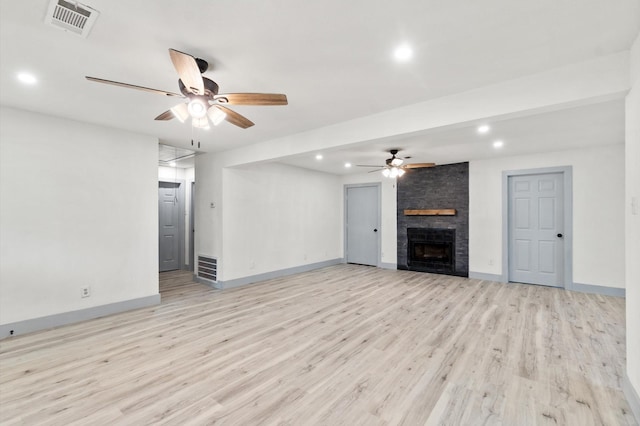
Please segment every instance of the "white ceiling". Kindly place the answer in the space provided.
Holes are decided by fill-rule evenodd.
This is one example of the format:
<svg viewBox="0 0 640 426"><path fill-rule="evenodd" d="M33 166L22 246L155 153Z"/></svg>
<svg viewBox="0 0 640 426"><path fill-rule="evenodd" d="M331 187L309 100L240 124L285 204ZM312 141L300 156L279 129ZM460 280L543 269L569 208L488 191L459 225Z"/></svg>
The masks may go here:
<svg viewBox="0 0 640 426"><path fill-rule="evenodd" d="M159 151L159 165L166 167L191 168L195 165L194 157L195 155L195 151L183 148L161 144L158 145Z"/></svg>
<svg viewBox="0 0 640 426"><path fill-rule="evenodd" d="M433 162L437 164L445 164L482 159L499 156L509 156L592 146L622 143L624 139L624 100L616 100L607 102L524 117L490 122L491 130L485 134L479 134L475 126L456 127L414 134L409 137L373 141L364 147L344 148L281 159L283 163L337 174L356 173L376 169L358 168L357 164L374 165L385 165L385 159L390 158L389 149L400 149L399 157L411 156L405 163ZM505 144L499 149L494 148L492 143L499 139ZM345 169L345 161L355 165L349 170ZM315 159L315 154L320 154L324 157L320 160Z"/></svg>
<svg viewBox="0 0 640 426"><path fill-rule="evenodd" d="M320 1L277 0L254 2L231 0L139 0L131 1L83 0L101 14L87 39L50 27L43 22L49 0L11 1L0 1L0 104L157 136L162 143L190 149L192 137L201 142L200 151L215 152L289 135L402 106L626 50L640 29L640 2L636 0L541 0L533 1L491 0L473 2L466 0L407 0L391 2L382 0ZM444 163L551 148L562 149L577 143L595 144L623 142L623 106L619 100L602 104L496 122L490 135L479 137L472 128L451 128L398 140L376 141L358 148L327 152L322 163L307 157L281 159L286 163L343 174L342 159L358 163L384 162L386 149L400 147L417 161ZM154 117L178 102L173 98L85 81L85 75L177 92L177 77L168 55L169 47L209 60L210 69L205 75L219 83L222 92L272 92L288 94L288 107L234 107L257 124L245 130L226 123L207 131L194 132L186 123L153 121ZM393 48L403 41L414 46L414 60L400 64L391 59ZM16 83L16 74L26 69L40 78L38 84L30 88ZM493 136L506 140L502 152L495 152L487 144Z"/></svg>

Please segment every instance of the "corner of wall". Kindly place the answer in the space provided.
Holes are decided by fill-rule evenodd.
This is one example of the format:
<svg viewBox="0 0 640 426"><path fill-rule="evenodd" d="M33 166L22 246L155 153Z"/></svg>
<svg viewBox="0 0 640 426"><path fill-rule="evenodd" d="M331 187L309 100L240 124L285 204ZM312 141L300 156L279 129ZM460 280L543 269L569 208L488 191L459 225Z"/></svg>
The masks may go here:
<svg viewBox="0 0 640 426"><path fill-rule="evenodd" d="M625 113L626 117L625 128L625 230L626 240L625 245L626 313L627 335L627 372L628 386L625 386L625 394L634 411L637 420L640 421L640 401L638 397L640 393L640 266L637 261L640 256L640 173L637 162L640 157L640 99L640 32L631 47L630 70L630 79L632 86L625 100Z"/></svg>
<svg viewBox="0 0 640 426"><path fill-rule="evenodd" d="M639 33L631 47L630 52L630 83L632 87L637 87L640 83L640 33Z"/></svg>

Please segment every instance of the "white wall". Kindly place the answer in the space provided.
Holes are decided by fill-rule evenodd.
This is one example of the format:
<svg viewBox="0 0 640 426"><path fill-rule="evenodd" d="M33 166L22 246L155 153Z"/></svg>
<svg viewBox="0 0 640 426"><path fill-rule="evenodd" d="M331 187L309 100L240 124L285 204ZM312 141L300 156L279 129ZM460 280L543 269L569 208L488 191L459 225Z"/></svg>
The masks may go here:
<svg viewBox="0 0 640 426"><path fill-rule="evenodd" d="M624 144L514 157L500 158L470 162L470 235L469 239L470 259L470 272L502 275L502 171L563 166L573 166L573 279L575 283L621 288L625 288L624 265L624 192Z"/></svg>
<svg viewBox="0 0 640 426"><path fill-rule="evenodd" d="M624 288L624 246L619 243L625 239L622 206L624 202L624 144L617 144L608 146L541 154L476 161L470 162L470 271L483 274L502 275L502 171L571 165L573 169L574 223L574 249L573 281L577 283L619 288ZM397 264L397 210L395 181L373 174L365 174L342 176L340 194L346 184L370 183L382 182L382 263ZM340 210L343 211L343 199L341 195Z"/></svg>
<svg viewBox="0 0 640 426"><path fill-rule="evenodd" d="M187 180L189 176L193 176L193 172L188 171L193 169L189 169L174 167L158 166L158 181L172 182L182 180Z"/></svg>
<svg viewBox="0 0 640 426"><path fill-rule="evenodd" d="M218 163L218 158L216 154L209 153L195 156L195 179L196 183L195 190L195 249L196 263L198 255L221 258L223 254L222 247L222 237L223 233L222 220L222 169Z"/></svg>
<svg viewBox="0 0 640 426"><path fill-rule="evenodd" d="M0 114L0 324L4 324L144 297L158 295L157 167L158 155L156 139L123 131L2 107ZM80 288L91 286L91 297L80 298Z"/></svg>
<svg viewBox="0 0 640 426"><path fill-rule="evenodd" d="M243 168L227 168L223 170L224 189L223 198L224 249L219 273L224 281L330 260L342 257L342 241L340 237L341 217L339 209L339 180L337 176L279 164L261 164Z"/></svg>
<svg viewBox="0 0 640 426"><path fill-rule="evenodd" d="M381 222L380 227L381 237L381 258L382 266L393 267L397 266L397 193L396 180L383 177L381 173L365 173L356 175L346 175L341 177L341 185L339 189L340 199L339 210L340 208L342 223L340 231L340 238L342 242L344 238L344 186L350 184L375 183L381 183Z"/></svg>
<svg viewBox="0 0 640 426"><path fill-rule="evenodd" d="M185 186L185 211L183 212L184 216L184 262L186 265L190 265L189 251L189 242L191 234L190 227L190 218L192 193L191 192L192 184L195 180L195 168L183 168L159 166L158 169L158 181L173 182L183 181Z"/></svg>
<svg viewBox="0 0 640 426"><path fill-rule="evenodd" d="M640 395L640 256L640 34L636 39L631 52L631 73L632 89L626 99L626 135L625 150L626 166L625 221L626 243L626 301L627 351L627 372L629 379L635 390L637 395ZM633 199L637 204L637 214L632 212L632 203Z"/></svg>

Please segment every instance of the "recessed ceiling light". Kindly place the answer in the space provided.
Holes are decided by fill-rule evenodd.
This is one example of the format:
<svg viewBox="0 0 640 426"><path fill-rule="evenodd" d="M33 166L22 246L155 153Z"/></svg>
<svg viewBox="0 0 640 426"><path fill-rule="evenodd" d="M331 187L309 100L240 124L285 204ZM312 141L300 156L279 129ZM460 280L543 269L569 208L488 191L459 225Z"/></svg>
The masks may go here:
<svg viewBox="0 0 640 426"><path fill-rule="evenodd" d="M394 52L394 56L397 61L401 62L405 62L409 60L413 57L413 52L412 48L408 45L404 44L397 47Z"/></svg>
<svg viewBox="0 0 640 426"><path fill-rule="evenodd" d="M353 165L352 164L348 162L344 164L345 168L349 168Z"/></svg>
<svg viewBox="0 0 640 426"><path fill-rule="evenodd" d="M489 132L490 128L490 126L488 125L479 125L477 129L478 133L484 134L485 133Z"/></svg>
<svg viewBox="0 0 640 426"><path fill-rule="evenodd" d="M174 167L176 167L176 162L171 162L170 161L169 166Z"/></svg>
<svg viewBox="0 0 640 426"><path fill-rule="evenodd" d="M504 146L504 142L501 140L497 140L493 142L493 147L496 148L500 148Z"/></svg>
<svg viewBox="0 0 640 426"><path fill-rule="evenodd" d="M323 159L323 155L322 154L318 154L315 156L316 160L321 160Z"/></svg>
<svg viewBox="0 0 640 426"><path fill-rule="evenodd" d="M36 78L33 74L25 72L22 72L17 75L18 80L24 84L29 85L33 85L37 83L37 79Z"/></svg>

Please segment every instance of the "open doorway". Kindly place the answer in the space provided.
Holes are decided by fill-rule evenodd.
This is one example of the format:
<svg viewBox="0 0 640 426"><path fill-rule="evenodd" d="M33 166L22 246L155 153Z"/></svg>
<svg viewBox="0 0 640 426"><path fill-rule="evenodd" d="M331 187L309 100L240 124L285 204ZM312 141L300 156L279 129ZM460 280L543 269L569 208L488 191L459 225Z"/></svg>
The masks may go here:
<svg viewBox="0 0 640 426"><path fill-rule="evenodd" d="M159 271L183 270L194 271L194 215L195 161L195 151L159 144L159 169L158 173L159 227Z"/></svg>
<svg viewBox="0 0 640 426"><path fill-rule="evenodd" d="M184 181L177 181L171 182L163 181L159 181L158 195L159 217L159 272L163 272L181 269L184 262L184 211L185 213L184 195L185 189Z"/></svg>

